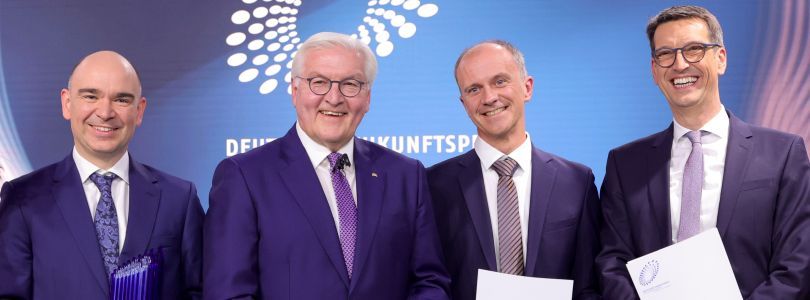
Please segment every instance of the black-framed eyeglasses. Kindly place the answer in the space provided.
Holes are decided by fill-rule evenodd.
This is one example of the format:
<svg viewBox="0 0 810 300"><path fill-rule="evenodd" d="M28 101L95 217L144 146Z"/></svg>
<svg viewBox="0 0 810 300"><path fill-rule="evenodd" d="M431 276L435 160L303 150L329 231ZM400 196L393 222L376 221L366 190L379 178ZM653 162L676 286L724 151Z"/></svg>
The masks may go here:
<svg viewBox="0 0 810 300"><path fill-rule="evenodd" d="M668 68L675 64L678 51L680 51L685 61L689 63L697 63L703 59L707 50L716 47L723 47L718 44L694 43L690 43L680 48L662 48L656 49L651 53L656 64L663 68Z"/></svg>
<svg viewBox="0 0 810 300"><path fill-rule="evenodd" d="M338 81L334 80L330 80L326 78L318 76L307 78L296 76L297 78L306 80L311 91L317 95L325 95L330 91L333 83L338 83L339 90L342 95L346 97L353 97L359 94L363 86L367 83L354 79L346 79Z"/></svg>

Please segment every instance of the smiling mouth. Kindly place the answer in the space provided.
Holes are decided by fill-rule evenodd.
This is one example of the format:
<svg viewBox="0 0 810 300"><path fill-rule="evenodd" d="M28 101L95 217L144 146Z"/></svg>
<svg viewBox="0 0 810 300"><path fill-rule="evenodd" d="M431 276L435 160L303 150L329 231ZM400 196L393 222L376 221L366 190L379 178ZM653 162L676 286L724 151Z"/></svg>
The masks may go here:
<svg viewBox="0 0 810 300"><path fill-rule="evenodd" d="M109 127L105 126L93 125L89 125L92 127L96 130L102 132L111 132L117 130L118 128Z"/></svg>
<svg viewBox="0 0 810 300"><path fill-rule="evenodd" d="M691 86L695 84L695 83L698 79L699 78L695 76L691 76L689 77L682 77L676 78L672 80L673 85L677 88L682 88Z"/></svg>
<svg viewBox="0 0 810 300"><path fill-rule="evenodd" d="M327 116L338 117L340 117L345 115L348 113L343 112L339 112L323 110L320 110L319 113Z"/></svg>
<svg viewBox="0 0 810 300"><path fill-rule="evenodd" d="M505 106L488 112L482 113L482 115L487 116L492 116L496 115L505 110L509 106Z"/></svg>

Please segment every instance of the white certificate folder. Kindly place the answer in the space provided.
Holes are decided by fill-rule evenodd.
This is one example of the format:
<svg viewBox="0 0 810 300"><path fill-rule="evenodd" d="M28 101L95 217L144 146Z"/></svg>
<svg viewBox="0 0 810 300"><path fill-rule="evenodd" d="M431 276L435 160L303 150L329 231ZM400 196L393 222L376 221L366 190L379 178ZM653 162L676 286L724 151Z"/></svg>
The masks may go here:
<svg viewBox="0 0 810 300"><path fill-rule="evenodd" d="M476 296L476 300L534 300L538 299L549 300L569 300L572 298L573 280L552 279L538 278L505 274L481 269L479 269Z"/></svg>
<svg viewBox="0 0 810 300"><path fill-rule="evenodd" d="M642 300L670 300L695 299L732 300L743 299L741 295L732 270L728 257L717 229L713 228L680 242L628 262L627 267L636 290Z"/></svg>

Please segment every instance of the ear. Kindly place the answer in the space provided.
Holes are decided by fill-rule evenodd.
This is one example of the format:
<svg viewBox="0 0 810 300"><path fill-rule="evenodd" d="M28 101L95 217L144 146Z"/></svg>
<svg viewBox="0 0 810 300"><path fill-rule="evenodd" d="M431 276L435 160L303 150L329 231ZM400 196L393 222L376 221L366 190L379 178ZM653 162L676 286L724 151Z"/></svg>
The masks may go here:
<svg viewBox="0 0 810 300"><path fill-rule="evenodd" d="M533 93L533 77L531 76L527 76L524 81L523 86L524 84L525 91L524 102L528 102L531 100Z"/></svg>
<svg viewBox="0 0 810 300"><path fill-rule="evenodd" d="M140 126L142 122L145 110L147 105L147 101L145 97L141 97L137 102L137 111L136 126Z"/></svg>
<svg viewBox="0 0 810 300"><path fill-rule="evenodd" d="M654 60L654 59L651 58L650 61L651 66L651 70L653 82L657 87L658 84L658 80L656 70L656 64Z"/></svg>
<svg viewBox="0 0 810 300"><path fill-rule="evenodd" d="M293 107L296 107L297 99L297 98L299 94L299 90L297 82L298 79L294 77L292 80L291 85L291 89L292 103Z"/></svg>
<svg viewBox="0 0 810 300"><path fill-rule="evenodd" d="M366 99L366 102L365 109L364 113L366 113L370 110L371 94L371 89L369 89L367 93L368 93L368 95Z"/></svg>
<svg viewBox="0 0 810 300"><path fill-rule="evenodd" d="M716 53L718 62L718 70L717 70L719 75L723 75L725 72L727 65L727 55L726 48L722 47L720 47Z"/></svg>
<svg viewBox="0 0 810 300"><path fill-rule="evenodd" d="M70 91L66 88L61 90L60 94L61 102L62 113L63 117L66 121L71 119L70 108Z"/></svg>

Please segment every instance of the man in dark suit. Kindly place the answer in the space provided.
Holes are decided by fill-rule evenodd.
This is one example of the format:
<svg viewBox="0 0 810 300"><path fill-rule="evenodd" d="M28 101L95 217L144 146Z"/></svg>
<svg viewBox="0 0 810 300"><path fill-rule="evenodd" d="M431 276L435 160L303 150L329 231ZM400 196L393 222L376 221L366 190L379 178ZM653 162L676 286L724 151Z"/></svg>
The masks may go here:
<svg viewBox="0 0 810 300"><path fill-rule="evenodd" d="M679 6L665 9L649 21L647 32L652 52L651 63L653 78L663 93L672 111L674 122L665 130L614 149L610 152L601 193L605 225L602 232L603 249L597 260L604 286L604 297L608 299L638 299L625 265L628 261L686 239L710 228L718 228L742 295L745 299L807 299L810 293L810 166L803 140L797 136L747 124L724 109L719 96L718 79L725 71L727 60L720 26L715 16L702 7Z"/></svg>
<svg viewBox="0 0 810 300"><path fill-rule="evenodd" d="M85 57L74 69L67 87L61 91L62 111L64 118L70 121L75 146L72 153L63 160L6 183L3 187L0 208L0 298L25 299L109 299L109 275L117 266L151 249L161 249L164 257L160 284L162 299L181 299L199 296L201 281L201 257L203 212L193 184L137 162L128 153L127 148L137 126L141 124L146 105L137 73L125 58L114 52L100 51Z"/></svg>
<svg viewBox="0 0 810 300"><path fill-rule="evenodd" d="M371 86L376 73L376 59L367 45L346 35L334 33L319 33L308 39L298 51L293 64L292 101L297 113L297 122L283 137L249 152L223 160L216 169L210 196L210 206L204 231L204 299L447 299L448 277L444 268L423 166L419 163L375 144L354 138L355 130L369 107Z"/></svg>
<svg viewBox="0 0 810 300"><path fill-rule="evenodd" d="M474 150L435 165L427 171L447 268L451 275L451 294L454 299L475 299L478 269L528 276L574 280L573 299L598 298L593 262L598 250L599 203L593 175L589 168L535 148L525 130L524 104L530 100L533 90L533 78L527 74L523 56L516 48L504 41L486 41L465 50L456 63L455 74L461 95L461 101L478 132Z"/></svg>

